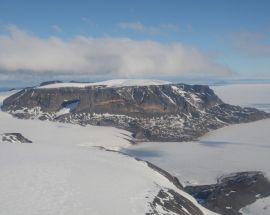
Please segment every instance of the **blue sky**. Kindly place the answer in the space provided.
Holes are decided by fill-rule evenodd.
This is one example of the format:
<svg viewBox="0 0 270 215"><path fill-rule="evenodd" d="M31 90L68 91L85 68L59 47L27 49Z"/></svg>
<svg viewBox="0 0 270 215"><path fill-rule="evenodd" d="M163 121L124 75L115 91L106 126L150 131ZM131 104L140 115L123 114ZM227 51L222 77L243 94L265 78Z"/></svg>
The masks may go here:
<svg viewBox="0 0 270 215"><path fill-rule="evenodd" d="M225 77L262 78L270 78L270 1L266 0L255 1L247 0L210 0L206 1L184 0L168 0L106 1L102 0L96 1L79 0L75 1L4 0L0 0L0 71L0 83L15 81L17 76L22 80L31 78L43 80L52 77L69 77L71 73L84 78L90 77L153 77L202 77L217 76L221 79ZM56 64L54 60L50 61L50 56L55 54L64 55L76 46L79 57L67 54L67 62L73 62L80 68L76 72L76 67L71 65L70 69L65 65ZM161 65L151 65L163 58L169 59ZM80 51L81 46L93 50L98 50L94 52ZM28 56L23 54L22 47L29 51ZM38 49L43 54L35 59L35 58ZM137 53L148 53L139 57ZM58 41L50 41L53 36ZM8 50L13 50L14 55L10 54ZM132 54L125 56L132 49ZM82 59L87 62L79 63ZM155 44L148 44L149 40ZM103 65L104 60L109 63ZM117 45L124 48L118 49ZM114 48L113 52L108 47ZM183 62L178 64L178 59ZM137 66L132 69L132 64ZM123 41L123 37L129 41ZM52 48L57 46L57 50ZM37 62L33 65L33 60ZM24 62L19 61L23 58Z"/></svg>

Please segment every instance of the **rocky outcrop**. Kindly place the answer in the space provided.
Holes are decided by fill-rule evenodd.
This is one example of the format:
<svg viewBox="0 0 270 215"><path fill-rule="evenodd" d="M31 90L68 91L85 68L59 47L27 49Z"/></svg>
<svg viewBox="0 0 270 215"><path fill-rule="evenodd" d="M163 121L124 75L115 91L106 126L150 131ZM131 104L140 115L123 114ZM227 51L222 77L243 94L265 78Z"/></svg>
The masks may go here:
<svg viewBox="0 0 270 215"><path fill-rule="evenodd" d="M146 213L146 215L170 214L181 215L204 215L204 214L196 205L186 198L178 193L171 189L160 189L160 190L157 195L154 199L150 206L152 208L152 212Z"/></svg>
<svg viewBox="0 0 270 215"><path fill-rule="evenodd" d="M211 130L216 129L229 124L247 122L267 118L270 114L250 108L243 108L223 103L208 86L198 85L172 84L164 85L138 86L114 87L108 87L104 85L99 85L84 87L42 88L29 88L21 91L4 100L2 110L6 111L19 118L38 118L42 120L50 120L85 125L89 124L93 125L112 126L128 130L133 133L134 139L144 141L148 140L155 141L182 141L193 140Z"/></svg>
<svg viewBox="0 0 270 215"><path fill-rule="evenodd" d="M253 203L258 199L270 196L270 183L268 179L260 172L242 172L238 173L235 173L228 176L224 176L218 179L217 184L198 186L189 186L185 187L185 191L194 196L198 201L201 204L208 209L223 215L240 215L242 214L238 211L242 208Z"/></svg>
<svg viewBox="0 0 270 215"><path fill-rule="evenodd" d="M26 138L20 133L5 133L0 135L2 138L2 142L15 143L32 143L32 141Z"/></svg>

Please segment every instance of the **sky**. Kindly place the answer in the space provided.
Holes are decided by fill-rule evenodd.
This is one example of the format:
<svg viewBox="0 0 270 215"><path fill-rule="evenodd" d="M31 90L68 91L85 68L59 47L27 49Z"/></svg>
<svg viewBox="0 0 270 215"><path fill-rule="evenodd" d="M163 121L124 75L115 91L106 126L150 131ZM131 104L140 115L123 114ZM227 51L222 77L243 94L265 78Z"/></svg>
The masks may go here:
<svg viewBox="0 0 270 215"><path fill-rule="evenodd" d="M98 0L73 0L44 0L0 0L0 87L7 86L27 85L54 79L87 81L116 78L150 78L172 80L200 80L251 79L270 79L270 0L207 0L203 1L197 0L124 0Z"/></svg>

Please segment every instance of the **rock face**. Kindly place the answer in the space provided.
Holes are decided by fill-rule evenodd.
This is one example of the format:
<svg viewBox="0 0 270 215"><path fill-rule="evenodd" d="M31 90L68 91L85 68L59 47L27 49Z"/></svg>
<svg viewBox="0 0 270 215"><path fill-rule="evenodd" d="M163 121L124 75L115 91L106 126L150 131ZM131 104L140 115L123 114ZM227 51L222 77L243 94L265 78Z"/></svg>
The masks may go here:
<svg viewBox="0 0 270 215"><path fill-rule="evenodd" d="M165 214L186 215L204 215L204 213L189 200L178 193L171 189L161 189L150 205L152 209L152 212L146 213L146 215L154 215Z"/></svg>
<svg viewBox="0 0 270 215"><path fill-rule="evenodd" d="M241 172L222 177L218 180L217 184L210 185L196 186L191 186L185 187L185 191L192 195L205 207L211 210L220 214L227 215L240 215L239 210L244 207L253 203L258 199L270 196L270 183L268 179L260 172Z"/></svg>
<svg viewBox="0 0 270 215"><path fill-rule="evenodd" d="M15 143L32 143L32 141L26 138L20 133L5 133L0 135L2 138L2 142Z"/></svg>
<svg viewBox="0 0 270 215"><path fill-rule="evenodd" d="M99 85L84 87L41 88L28 88L21 91L4 100L2 110L7 111L16 117L23 118L38 118L42 120L53 120L62 122L75 123L83 125L90 124L95 125L112 126L128 130L134 133L134 138L138 140L165 141L183 141L192 140L204 134L210 130L219 128L228 124L247 122L253 121L269 117L270 114L251 108L243 108L223 103L208 86L198 85L172 84L167 84L163 85L135 86L109 87L105 85Z"/></svg>

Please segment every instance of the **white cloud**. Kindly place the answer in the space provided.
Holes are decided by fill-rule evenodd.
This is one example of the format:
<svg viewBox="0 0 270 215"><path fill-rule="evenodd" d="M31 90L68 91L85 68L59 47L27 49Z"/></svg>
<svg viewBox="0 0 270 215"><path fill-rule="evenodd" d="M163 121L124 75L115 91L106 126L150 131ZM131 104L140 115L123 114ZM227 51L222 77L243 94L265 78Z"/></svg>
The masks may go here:
<svg viewBox="0 0 270 215"><path fill-rule="evenodd" d="M68 40L64 40L58 37L40 38L14 26L8 26L9 35L0 35L0 71L5 71L11 74L17 73L21 71L38 75L42 74L99 75L105 74L113 76L118 76L134 77L152 75L156 76L161 75L194 75L198 74L223 75L231 72L228 68L214 62L204 54L194 47L188 47L180 43L164 44L152 41L138 41L125 38L96 38L81 36L77 36Z"/></svg>
<svg viewBox="0 0 270 215"><path fill-rule="evenodd" d="M154 34L160 34L169 31L178 31L180 30L178 26L174 24L169 23L165 24L161 24L157 26L146 26L144 25L140 22L121 22L123 23L119 23L118 26L119 27L122 29L126 29L136 31L143 33Z"/></svg>
<svg viewBox="0 0 270 215"><path fill-rule="evenodd" d="M254 32L247 32L243 31L245 32L236 32L231 35L233 47L242 54L247 55L253 57L269 57L270 55L270 42L265 40L266 36L266 35L261 34Z"/></svg>
<svg viewBox="0 0 270 215"><path fill-rule="evenodd" d="M127 29L136 31L146 33L155 34L160 33L160 29L155 27L147 27L142 24L143 23L137 22L122 22L124 23L119 23L118 26L123 29Z"/></svg>
<svg viewBox="0 0 270 215"><path fill-rule="evenodd" d="M161 24L160 27L161 29L165 29L173 31L179 31L180 30L178 26L174 24L166 23L168 24Z"/></svg>
<svg viewBox="0 0 270 215"><path fill-rule="evenodd" d="M87 17L82 17L81 20L88 25L92 27L96 26L96 23L94 21Z"/></svg>
<svg viewBox="0 0 270 215"><path fill-rule="evenodd" d="M63 33L63 29L57 25L52 25L51 27L55 32L59 33Z"/></svg>

